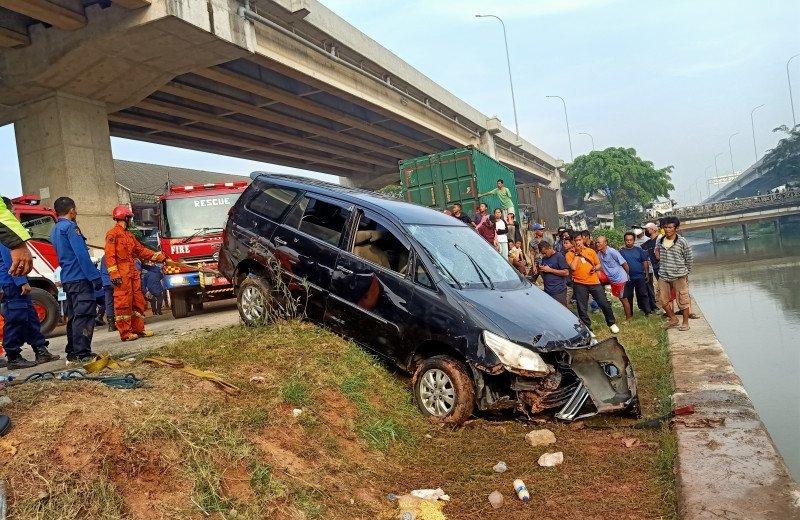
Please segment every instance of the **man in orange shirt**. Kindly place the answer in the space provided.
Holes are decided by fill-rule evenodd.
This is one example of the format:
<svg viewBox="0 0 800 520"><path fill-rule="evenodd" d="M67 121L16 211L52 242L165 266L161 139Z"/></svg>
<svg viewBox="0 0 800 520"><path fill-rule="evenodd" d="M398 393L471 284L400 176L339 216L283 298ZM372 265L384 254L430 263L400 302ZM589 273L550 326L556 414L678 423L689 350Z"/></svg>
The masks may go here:
<svg viewBox="0 0 800 520"><path fill-rule="evenodd" d="M613 333L618 333L619 329L615 322L615 318L611 306L606 297L604 288L600 283L597 273L601 268L599 259L595 251L585 246L582 235L575 235L573 242L574 246L572 251L567 252L566 259L572 274L573 290L577 305L579 319L591 330L591 321L588 311L589 294L595 300L603 313L607 324Z"/></svg>
<svg viewBox="0 0 800 520"><path fill-rule="evenodd" d="M128 229L133 213L126 205L119 205L113 210L112 215L116 225L106 233L105 259L111 283L114 287L114 301L115 321L122 341L131 341L139 338L153 336L152 332L145 329L144 314L146 303L141 288L141 276L135 265L135 261L165 262L166 258L161 252L155 252L142 245Z"/></svg>

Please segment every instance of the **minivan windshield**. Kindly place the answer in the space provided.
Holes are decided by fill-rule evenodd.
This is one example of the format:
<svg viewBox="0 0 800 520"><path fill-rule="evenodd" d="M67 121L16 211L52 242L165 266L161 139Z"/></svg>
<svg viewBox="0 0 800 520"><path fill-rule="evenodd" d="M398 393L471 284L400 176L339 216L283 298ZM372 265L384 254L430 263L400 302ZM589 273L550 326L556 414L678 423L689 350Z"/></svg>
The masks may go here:
<svg viewBox="0 0 800 520"><path fill-rule="evenodd" d="M411 234L426 251L440 274L450 285L467 289L483 288L492 289L510 289L525 284L517 272L495 249L469 227L460 226L409 225L408 229Z"/></svg>

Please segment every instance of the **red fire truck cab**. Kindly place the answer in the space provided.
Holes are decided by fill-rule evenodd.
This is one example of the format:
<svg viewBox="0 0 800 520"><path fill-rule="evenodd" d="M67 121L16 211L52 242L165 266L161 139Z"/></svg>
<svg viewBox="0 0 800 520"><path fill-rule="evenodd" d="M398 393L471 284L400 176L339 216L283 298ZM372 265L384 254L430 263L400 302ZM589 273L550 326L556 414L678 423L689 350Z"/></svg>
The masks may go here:
<svg viewBox="0 0 800 520"><path fill-rule="evenodd" d="M40 320L42 333L46 335L53 331L58 323L60 314L57 299L58 292L55 284L54 271L59 266L55 250L50 241L50 233L56 222L57 216L53 209L42 206L39 197L31 195L23 195L12 200L13 212L30 234L32 239L26 242L33 258L33 269L28 276L29 283L32 287L31 297Z"/></svg>
<svg viewBox="0 0 800 520"><path fill-rule="evenodd" d="M193 265L216 269L224 229L229 211L247 186L247 181L237 182L213 183L197 185L175 186L159 198L159 231L161 250L169 258ZM186 317L190 312L202 310L203 302L233 297L233 287L226 278L207 275L195 270L164 266L164 286L169 291L172 313L175 318Z"/></svg>

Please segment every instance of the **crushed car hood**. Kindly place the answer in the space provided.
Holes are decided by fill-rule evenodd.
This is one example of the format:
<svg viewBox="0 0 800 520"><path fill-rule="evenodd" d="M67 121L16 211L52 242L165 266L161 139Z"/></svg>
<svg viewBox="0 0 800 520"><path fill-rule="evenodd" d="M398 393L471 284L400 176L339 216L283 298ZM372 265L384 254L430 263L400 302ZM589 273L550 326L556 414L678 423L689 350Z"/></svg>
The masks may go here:
<svg viewBox="0 0 800 520"><path fill-rule="evenodd" d="M473 289L456 291L465 306L483 316L497 327L496 333L507 336L509 340L541 352L560 350L576 346L576 343L588 343L588 333L578 320L575 315L537 287L529 286L512 290L493 290Z"/></svg>

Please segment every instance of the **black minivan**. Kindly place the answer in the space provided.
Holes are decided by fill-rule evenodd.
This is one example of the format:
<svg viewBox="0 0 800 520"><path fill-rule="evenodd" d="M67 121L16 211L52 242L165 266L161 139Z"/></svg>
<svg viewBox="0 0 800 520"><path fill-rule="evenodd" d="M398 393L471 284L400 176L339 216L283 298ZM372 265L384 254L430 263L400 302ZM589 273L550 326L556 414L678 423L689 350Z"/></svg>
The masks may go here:
<svg viewBox="0 0 800 520"><path fill-rule="evenodd" d="M599 343L571 312L522 277L486 241L461 221L436 211L369 192L302 178L255 172L250 185L232 208L224 234L219 263L222 273L234 283L242 321L250 325L262 323L274 294L275 276L292 291L302 293L304 316L362 345L412 374L414 399L422 413L437 421L459 424L477 410L515 409L528 415L552 409L558 419L571 420L604 412L628 411L638 414L635 376L624 349L614 337Z"/></svg>

